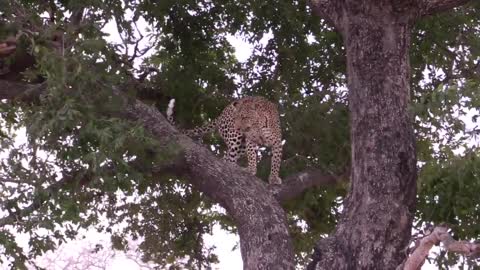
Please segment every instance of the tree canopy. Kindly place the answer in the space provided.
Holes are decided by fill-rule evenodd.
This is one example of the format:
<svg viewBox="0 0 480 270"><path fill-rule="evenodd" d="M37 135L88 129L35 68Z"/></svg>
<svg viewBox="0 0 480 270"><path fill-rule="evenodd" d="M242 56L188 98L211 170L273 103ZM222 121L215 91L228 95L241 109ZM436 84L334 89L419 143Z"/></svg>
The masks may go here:
<svg viewBox="0 0 480 270"><path fill-rule="evenodd" d="M175 116L178 126L185 128L196 126L215 118L234 98L250 95L264 96L279 103L284 141L281 174L285 179L300 172L318 169L334 180L310 187L294 197L282 201L295 251L295 262L300 266L307 266L318 239L330 234L337 224L348 188L351 153L345 48L342 37L327 20L315 15L307 1L190 0L172 1L125 0L119 1L70 1L4 0L0 6L0 83L0 141L5 157L0 164L0 208L3 214L0 221L0 261L20 270L37 256L75 237L78 228L94 228L111 234L114 248L126 249L126 238L143 239L140 248L146 261L152 261L162 266L201 268L215 262L218 258L205 245L203 238L217 224L230 231L237 232L236 221L217 206L218 201L196 188L189 176L179 172L179 148L162 129L155 133L145 128L153 119L131 117L138 111L124 109L140 103L163 114L171 97L176 99ZM480 160L477 140L480 99L480 2L472 1L464 6L423 18L414 25L410 50L411 79L410 84L418 160L417 205L413 224L414 232L420 232L432 224L448 223L456 239L480 239ZM479 260L442 253L435 257L437 266L447 268L460 262L472 268L480 266ZM235 56L235 49L228 40L232 37L241 38L253 46L252 54L242 63ZM204 146L220 156L225 148L218 136L207 136L203 141ZM22 251L13 238L16 232L30 234L29 252ZM115 25L122 42L110 42L104 27L109 23ZM259 164L259 177L267 182L270 163L266 154ZM20 145L14 136L25 132L26 141ZM110 227L121 224L123 229L113 232ZM2 54L9 45L15 49Z"/></svg>

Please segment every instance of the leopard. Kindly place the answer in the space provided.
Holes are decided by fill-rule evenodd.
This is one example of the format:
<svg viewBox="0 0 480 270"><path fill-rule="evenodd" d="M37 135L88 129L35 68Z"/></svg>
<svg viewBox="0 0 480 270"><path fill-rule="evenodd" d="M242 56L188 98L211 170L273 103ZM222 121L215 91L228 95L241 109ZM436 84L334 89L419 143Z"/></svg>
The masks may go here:
<svg viewBox="0 0 480 270"><path fill-rule="evenodd" d="M240 157L246 154L247 160L247 171L253 175L256 175L257 169L257 153L260 146L270 147L272 153L270 173L268 180L270 184L281 184L282 181L279 175L282 156L282 138L280 118L277 105L264 97L256 96L248 96L236 100L227 105L218 117L202 126L186 130L181 130L182 133L190 137L199 137L217 131L227 146L227 150L222 158L228 162L237 163ZM169 122L174 125L173 111L175 100L171 99L168 105L166 115Z"/></svg>

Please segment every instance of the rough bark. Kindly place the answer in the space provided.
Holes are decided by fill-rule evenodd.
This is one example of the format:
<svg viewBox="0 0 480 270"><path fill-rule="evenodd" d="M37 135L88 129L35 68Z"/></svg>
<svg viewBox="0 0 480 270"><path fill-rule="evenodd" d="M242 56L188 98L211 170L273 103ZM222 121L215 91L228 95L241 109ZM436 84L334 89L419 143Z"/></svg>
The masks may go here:
<svg viewBox="0 0 480 270"><path fill-rule="evenodd" d="M411 14L399 11L389 0L379 3L367 1L346 1L349 3L340 11L344 14L340 27L346 48L352 152L351 190L345 201L345 210L333 236L336 244L327 250L320 246L319 251L324 252L324 256L320 256L317 269L394 269L404 258L402 251L408 243L415 204L416 184L416 162L412 116L409 111L409 71L408 50L410 42Z"/></svg>
<svg viewBox="0 0 480 270"><path fill-rule="evenodd" d="M410 99L408 50L410 43L410 22L408 14L396 13L392 10L376 10L364 6L347 8L350 15L344 27L346 33L345 42L347 54L347 62L352 150L352 190L346 201L345 210L345 221L340 224L336 234L342 242L348 243L352 249L351 261L356 263L357 269L393 269L403 258L402 250L408 244L414 209L416 190L416 153L414 143L413 120L409 108ZM358 228L357 233L350 228Z"/></svg>
<svg viewBox="0 0 480 270"><path fill-rule="evenodd" d="M409 112L409 58L410 30L416 18L436 12L447 10L467 2L459 0L405 1L342 1L342 5L335 1L318 1L313 2L316 13L329 19L343 36L347 55L347 68L352 150L351 189L345 201L344 213L333 235L319 242L309 269L395 269L406 256L405 249L410 238L412 220L415 206L416 184L416 162L413 127L413 119Z"/></svg>

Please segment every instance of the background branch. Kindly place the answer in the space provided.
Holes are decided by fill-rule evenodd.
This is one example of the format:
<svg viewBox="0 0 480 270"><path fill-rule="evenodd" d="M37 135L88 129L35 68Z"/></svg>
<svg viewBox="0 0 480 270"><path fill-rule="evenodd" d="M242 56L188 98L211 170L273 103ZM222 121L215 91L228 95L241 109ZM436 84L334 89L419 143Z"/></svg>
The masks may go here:
<svg viewBox="0 0 480 270"><path fill-rule="evenodd" d="M422 16L432 15L436 13L441 12L447 11L459 6L469 3L472 0L420 0L421 10L420 12Z"/></svg>
<svg viewBox="0 0 480 270"><path fill-rule="evenodd" d="M341 18L343 15L343 1L331 0L309 0L309 5L312 9L314 14L324 19L327 23L336 28L340 31L341 25Z"/></svg>
<svg viewBox="0 0 480 270"><path fill-rule="evenodd" d="M340 182L340 181L348 179L349 171L337 176L330 174L318 169L310 169L291 175L285 178L282 185L270 185L269 189L280 202L284 202L291 199L295 198L301 194L306 190L313 187L321 186L334 185Z"/></svg>

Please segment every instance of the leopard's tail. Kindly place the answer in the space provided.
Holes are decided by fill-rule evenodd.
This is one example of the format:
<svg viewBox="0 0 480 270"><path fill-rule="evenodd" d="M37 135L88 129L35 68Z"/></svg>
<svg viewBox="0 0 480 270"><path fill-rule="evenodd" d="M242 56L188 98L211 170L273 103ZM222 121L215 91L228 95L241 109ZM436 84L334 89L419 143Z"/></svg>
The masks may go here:
<svg viewBox="0 0 480 270"><path fill-rule="evenodd" d="M217 121L215 120L205 124L202 126L187 130L184 130L183 133L191 137L200 137L206 134L214 132L217 128Z"/></svg>
<svg viewBox="0 0 480 270"><path fill-rule="evenodd" d="M213 132L217 127L217 122L218 121L214 120L200 127L188 130L181 130L181 132L188 136L197 137L203 136L205 134ZM173 112L175 103L175 99L171 99L168 104L166 112L167 120L173 125L175 125L175 122L173 118Z"/></svg>
<svg viewBox="0 0 480 270"><path fill-rule="evenodd" d="M171 99L169 102L169 103L167 107L166 113L167 119L171 124L174 124L173 113L173 111L175 103L175 99Z"/></svg>

